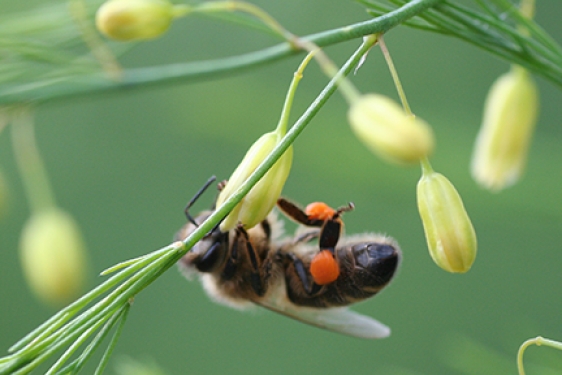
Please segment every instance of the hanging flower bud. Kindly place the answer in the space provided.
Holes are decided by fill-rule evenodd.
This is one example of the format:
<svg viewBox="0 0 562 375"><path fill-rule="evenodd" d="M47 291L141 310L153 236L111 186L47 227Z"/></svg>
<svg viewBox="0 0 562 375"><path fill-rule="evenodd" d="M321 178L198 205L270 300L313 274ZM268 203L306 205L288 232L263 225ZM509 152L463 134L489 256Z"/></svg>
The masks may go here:
<svg viewBox="0 0 562 375"><path fill-rule="evenodd" d="M268 171L253 187L225 218L220 225L220 230L224 232L229 231L239 224L246 228L251 228L263 221L275 205L280 195L291 168L293 155L293 148L291 144ZM311 52L306 56L293 76L285 101L279 122L274 131L263 135L252 145L218 196L216 206L220 206L237 191L240 187L280 142L285 135L293 98L299 83L303 76L303 72L308 63L312 58L315 52Z"/></svg>
<svg viewBox="0 0 562 375"><path fill-rule="evenodd" d="M424 163L423 174L417 186L417 199L419 212L421 217L430 254L436 264L448 272L461 273L467 272L471 267L475 259L477 248L476 234L458 192L446 177L432 170L428 163Z"/></svg>
<svg viewBox="0 0 562 375"><path fill-rule="evenodd" d="M290 171L292 163L293 150L291 145L273 166L221 223L220 229L225 232L233 228L240 222L246 228L250 228L261 222L265 218L275 205ZM263 135L252 145L239 165L235 170L217 199L217 206L221 205L239 188L274 148L282 137L277 130Z"/></svg>
<svg viewBox="0 0 562 375"><path fill-rule="evenodd" d="M511 71L500 77L491 88L485 103L483 122L476 140L471 166L473 178L481 185L489 190L498 191L515 183L523 172L534 127L536 122L538 103L538 93L534 82L525 69L514 65Z"/></svg>
<svg viewBox="0 0 562 375"><path fill-rule="evenodd" d="M374 94L366 94L353 102L348 113L348 119L353 130L358 138L375 153L385 159L400 163L410 163L417 162L431 153L434 146L434 140L431 128L425 121L408 114L396 103L385 96Z"/></svg>
<svg viewBox="0 0 562 375"><path fill-rule="evenodd" d="M61 209L51 208L33 214L23 230L20 242L20 253L24 274L31 288L37 296L46 302L53 305L63 305L78 297L84 285L85 277L86 259L85 248L78 227L72 217Z"/></svg>
<svg viewBox="0 0 562 375"><path fill-rule="evenodd" d="M109 38L124 41L141 40L152 39L160 36L169 28L174 18L184 15L189 11L189 7L185 5L173 5L167 0L109 0L102 5L98 10L96 16L96 25L99 31Z"/></svg>

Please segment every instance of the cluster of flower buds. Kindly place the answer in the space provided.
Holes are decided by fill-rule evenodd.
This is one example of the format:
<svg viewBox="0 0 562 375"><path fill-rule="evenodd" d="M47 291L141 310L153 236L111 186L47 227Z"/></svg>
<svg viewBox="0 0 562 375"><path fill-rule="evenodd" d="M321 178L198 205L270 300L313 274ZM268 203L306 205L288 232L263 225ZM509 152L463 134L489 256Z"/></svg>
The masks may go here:
<svg viewBox="0 0 562 375"><path fill-rule="evenodd" d="M423 167L423 173L417 187L417 200L419 212L421 217L430 254L436 264L448 272L459 273L467 272L471 267L476 257L477 245L476 235L469 217L465 209L461 198L455 188L447 178L441 174L434 172L426 160Z"/></svg>
<svg viewBox="0 0 562 375"><path fill-rule="evenodd" d="M485 103L483 122L475 144L471 168L474 179L482 186L493 191L498 191L515 183L520 177L524 168L533 131L536 122L538 103L538 93L534 82L526 70L518 66L513 66L511 70L502 76L493 84Z"/></svg>
<svg viewBox="0 0 562 375"><path fill-rule="evenodd" d="M427 123L411 114L406 113L396 102L382 95L372 94L366 94L353 101L348 113L348 119L352 129L358 138L375 153L384 159L403 164L415 163L427 157L433 151L434 143L433 132Z"/></svg>
<svg viewBox="0 0 562 375"><path fill-rule="evenodd" d="M166 0L109 0L102 5L98 10L96 16L96 25L99 31L110 38L123 41L144 40L156 38L166 32L175 18L182 16L189 12L190 8L186 5L175 5Z"/></svg>
<svg viewBox="0 0 562 375"><path fill-rule="evenodd" d="M86 254L84 244L78 226L69 214L57 208L49 208L34 213L24 227L20 243L20 253L24 274L31 288L38 297L49 304L59 306L67 303L78 297L84 285L86 272Z"/></svg>

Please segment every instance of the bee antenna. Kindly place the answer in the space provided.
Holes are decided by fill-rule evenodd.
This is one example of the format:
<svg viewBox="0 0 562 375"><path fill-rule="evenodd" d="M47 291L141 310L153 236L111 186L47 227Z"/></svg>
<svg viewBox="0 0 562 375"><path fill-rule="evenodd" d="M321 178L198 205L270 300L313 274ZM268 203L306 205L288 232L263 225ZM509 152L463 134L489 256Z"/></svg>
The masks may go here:
<svg viewBox="0 0 562 375"><path fill-rule="evenodd" d="M184 212L188 221L198 227L199 225L190 214L189 210L192 206L206 190L216 179L216 176L211 176L203 186L191 199L187 204L184 210Z"/></svg>

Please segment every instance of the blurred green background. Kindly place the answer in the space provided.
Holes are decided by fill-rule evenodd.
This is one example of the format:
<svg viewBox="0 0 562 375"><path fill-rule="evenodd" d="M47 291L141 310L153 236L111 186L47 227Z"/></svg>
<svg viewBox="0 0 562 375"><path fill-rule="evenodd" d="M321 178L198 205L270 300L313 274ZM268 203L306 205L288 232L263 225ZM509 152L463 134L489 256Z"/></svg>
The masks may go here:
<svg viewBox="0 0 562 375"><path fill-rule="evenodd" d="M379 296L353 308L374 317L392 327L392 337L377 341L354 339L316 329L266 311L243 313L212 303L196 281L188 282L173 268L137 297L107 373L115 374L115 364L123 356L154 360L169 374L259 373L282 374L515 374L515 351L525 339L539 335L561 340L562 282L562 129L560 125L562 94L560 89L538 78L541 95L540 118L523 181L498 195L482 190L470 179L468 168L473 141L479 126L484 98L493 80L508 69L507 63L457 40L400 27L385 36L414 112L432 124L439 142L431 164L456 184L478 234L479 252L471 272L463 275L448 274L436 266L429 257L415 203L415 186L420 175L419 167L399 168L378 160L353 137L346 122L346 103L337 93L295 143L294 165L283 194L303 204L320 199L336 206L353 200L357 209L345 217L347 233L374 231L390 234L400 242L405 257L397 280ZM60 205L78 219L90 252L90 288L103 281L97 274L109 266L167 245L175 231L184 223L183 206L211 174L226 179L253 141L276 125L289 81L301 58L296 57L227 78L58 101L39 106L36 112L37 139ZM10 187L9 212L0 222L0 349L4 350L55 312L36 301L24 284L17 251L21 227L30 214L12 154L9 132L0 133L0 166ZM120 59L125 67L213 58L255 50L278 42L272 38L211 19L195 18L178 21L163 39L140 44ZM364 9L353 1L255 1L294 33L303 35L368 19ZM375 48L353 82L363 91L375 91L397 97L379 49ZM562 372L562 352L534 347L527 351L528 374L546 374ZM292 118L300 114L328 81L311 63L296 95ZM538 1L536 20L557 40L562 42L562 1ZM336 62L343 63L360 42L354 41L326 49ZM2 0L3 12L31 7L43 1ZM214 196L210 193L200 200L195 210L208 208Z"/></svg>

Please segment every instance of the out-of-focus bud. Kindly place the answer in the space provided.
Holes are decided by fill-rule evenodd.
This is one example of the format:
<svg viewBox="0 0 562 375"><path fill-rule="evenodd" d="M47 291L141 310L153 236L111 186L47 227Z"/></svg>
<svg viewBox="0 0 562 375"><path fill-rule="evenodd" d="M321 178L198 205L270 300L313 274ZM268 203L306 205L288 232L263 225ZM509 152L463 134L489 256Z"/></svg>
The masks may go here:
<svg viewBox="0 0 562 375"><path fill-rule="evenodd" d="M221 223L220 228L224 233L240 223L246 228L250 228L261 222L274 207L289 174L292 163L293 150L291 145L272 167ZM277 131L264 134L252 145L239 165L235 170L217 199L217 207L227 200L254 171L276 146L284 134Z"/></svg>
<svg viewBox="0 0 562 375"><path fill-rule="evenodd" d="M86 273L86 254L84 244L78 226L70 215L57 208L51 208L33 214L24 227L20 242L20 254L25 277L34 293L44 301L52 305L60 306L69 302L78 297L84 285Z"/></svg>
<svg viewBox="0 0 562 375"><path fill-rule="evenodd" d="M385 96L374 94L367 94L362 96L351 105L348 114L348 119L353 130L358 138L375 153L385 159L400 163L410 163L417 162L426 157L432 152L434 145L434 140L431 128L425 121L408 114L395 102Z"/></svg>
<svg viewBox="0 0 562 375"><path fill-rule="evenodd" d="M447 178L440 174L435 172L428 166L424 166L423 174L417 186L417 199L419 212L421 217L430 254L436 264L448 272L461 273L467 272L471 267L475 259L477 250L477 241L475 232L458 192Z"/></svg>
<svg viewBox="0 0 562 375"><path fill-rule="evenodd" d="M483 122L476 140L471 166L473 178L481 185L489 190L498 191L515 183L523 172L533 131L536 121L538 105L538 92L534 82L526 70L515 65L510 71L499 78L492 86L485 103Z"/></svg>
<svg viewBox="0 0 562 375"><path fill-rule="evenodd" d="M174 5L167 0L109 0L102 5L98 10L96 16L96 25L99 31L109 38L124 41L141 40L152 39L160 36L169 28L174 18L184 15L191 9L185 5Z"/></svg>

